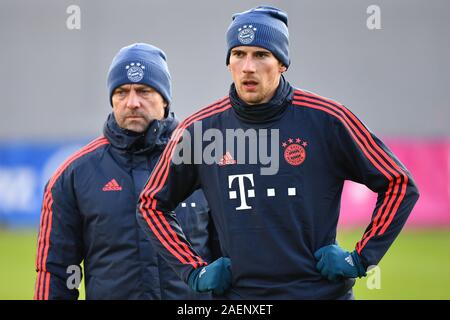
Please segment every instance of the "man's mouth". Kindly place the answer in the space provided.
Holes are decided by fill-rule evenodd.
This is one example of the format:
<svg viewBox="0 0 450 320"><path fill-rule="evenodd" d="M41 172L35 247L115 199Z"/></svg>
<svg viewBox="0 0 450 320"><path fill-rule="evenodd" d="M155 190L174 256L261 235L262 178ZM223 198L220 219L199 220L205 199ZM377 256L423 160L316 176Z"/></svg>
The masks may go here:
<svg viewBox="0 0 450 320"><path fill-rule="evenodd" d="M243 80L242 83L242 87L243 85L244 90L248 91L252 91L256 90L256 88L258 84L258 82L254 80Z"/></svg>
<svg viewBox="0 0 450 320"><path fill-rule="evenodd" d="M137 115L129 115L131 116L127 116L126 118L132 120L142 119L144 117Z"/></svg>

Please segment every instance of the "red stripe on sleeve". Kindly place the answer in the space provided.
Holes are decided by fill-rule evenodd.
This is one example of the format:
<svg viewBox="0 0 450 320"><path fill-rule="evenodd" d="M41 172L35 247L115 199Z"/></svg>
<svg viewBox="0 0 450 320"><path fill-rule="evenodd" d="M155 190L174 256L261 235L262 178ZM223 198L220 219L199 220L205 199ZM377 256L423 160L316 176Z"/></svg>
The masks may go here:
<svg viewBox="0 0 450 320"><path fill-rule="evenodd" d="M46 265L50 243L50 236L52 225L52 208L53 200L52 189L57 180L72 162L81 157L93 151L101 146L109 143L107 139L103 137L99 137L75 153L61 165L50 179L45 191L42 209L40 225L40 230L38 238L38 243L36 261L36 267L38 273L35 296L38 299L48 299L49 293L50 273L47 272Z"/></svg>
<svg viewBox="0 0 450 320"><path fill-rule="evenodd" d="M346 127L355 141L360 147L363 152L371 162L389 181L389 185L385 198L376 215L371 229L363 237L361 241L357 245L357 249L359 253L365 245L375 234L378 229L382 227L380 234L384 232L392 220L404 196L407 182L407 176L389 156L376 144L371 135L361 122L346 108L328 99L320 97L318 98L312 94L296 90L296 94L302 95L294 98L300 100L294 100L294 104L302 105L308 107L318 109L326 112L338 118ZM349 117L353 120L364 135L363 137L349 119ZM368 153L374 155L377 160L384 166L383 170L378 164ZM364 144L364 146L355 138L355 132ZM400 187L402 183L400 197L396 198ZM385 224L385 218L390 215L389 220ZM334 113L330 109L335 110L338 114ZM384 169L389 170L388 174ZM403 176L403 183L400 181ZM383 157L387 160L387 164ZM377 149L378 153L373 148ZM380 154L383 158L377 155ZM314 105L319 104L320 106Z"/></svg>
<svg viewBox="0 0 450 320"><path fill-rule="evenodd" d="M170 253L172 253L181 263L186 264L186 259L180 259L181 255L191 258L194 257L200 265L207 264L201 258L194 254L184 242L179 239L176 233L167 221L160 211L156 210L157 201L153 196L161 190L167 178L173 153L185 129L194 122L224 111L231 107L229 104L229 98L226 97L212 104L189 117L178 126L175 130L171 140L165 149L140 197L141 204L139 209L144 218L158 239ZM173 242L159 222L158 218L160 219L174 240ZM175 255L171 245L179 252ZM193 265L195 269L198 265L194 263Z"/></svg>
<svg viewBox="0 0 450 320"><path fill-rule="evenodd" d="M163 163L163 166L157 166L161 171L154 170L154 174L158 174L156 181L153 183L158 185L153 187L150 194L147 199L150 199L151 203L145 207L150 210L150 216L155 220L156 203L156 199L154 199L154 195L162 188L168 176L171 159L176 146L184 130L190 125L195 122L217 113L220 113L232 106L227 105L228 101L225 101L215 107L208 109L209 112L204 112L196 118L189 117L189 121L183 122L181 127L177 131L176 135L166 149L158 164ZM169 225L166 219L162 215L161 217L164 224L168 229L170 233L177 241L177 243L181 243L185 251L187 251L189 255L196 257L201 264L205 263L201 259L192 253L184 242L180 241L177 235ZM159 180L159 183L155 182ZM179 249L178 245L176 249Z"/></svg>

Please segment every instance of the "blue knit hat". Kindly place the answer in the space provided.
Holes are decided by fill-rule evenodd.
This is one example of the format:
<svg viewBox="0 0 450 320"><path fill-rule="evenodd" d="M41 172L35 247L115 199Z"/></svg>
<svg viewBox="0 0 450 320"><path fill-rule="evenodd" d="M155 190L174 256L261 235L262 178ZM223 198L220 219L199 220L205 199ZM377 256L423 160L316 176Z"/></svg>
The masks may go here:
<svg viewBox="0 0 450 320"><path fill-rule="evenodd" d="M151 45L143 43L136 43L122 48L113 59L108 74L107 83L111 105L112 105L112 95L114 90L118 87L124 84L136 83L141 84L145 84L151 87L160 93L167 103L170 104L172 92L171 87L171 76L166 61L166 54L160 49Z"/></svg>
<svg viewBox="0 0 450 320"><path fill-rule="evenodd" d="M286 68L290 66L289 50L288 16L284 11L270 6L258 6L247 11L232 15L232 22L229 27L227 33L227 50L226 64L228 65L232 48L239 46L255 46L264 48L270 51Z"/></svg>

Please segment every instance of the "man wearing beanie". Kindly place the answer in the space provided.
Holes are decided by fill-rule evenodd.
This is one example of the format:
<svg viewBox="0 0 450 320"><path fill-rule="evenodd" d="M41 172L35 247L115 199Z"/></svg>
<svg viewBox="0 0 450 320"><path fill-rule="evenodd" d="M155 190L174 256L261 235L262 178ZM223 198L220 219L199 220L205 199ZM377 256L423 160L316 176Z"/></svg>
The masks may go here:
<svg viewBox="0 0 450 320"><path fill-rule="evenodd" d="M194 291L202 292L211 290L229 299L352 299L355 278L364 277L369 266L377 265L402 229L419 195L417 188L409 172L381 141L347 108L335 101L292 86L283 75L290 65L288 23L287 13L273 7L262 6L234 15L227 32L227 48L226 63L233 79L228 95L197 112L182 123L155 168L141 195L137 215L155 247ZM201 185L211 206L212 218L217 230L223 257L205 267L201 255L196 255L170 212L184 197ZM336 232L340 209L340 200L345 180L352 180L365 185L378 194L377 206L367 213L369 223L365 232L350 253L336 243ZM183 137L191 135L198 145L196 130L217 129L225 138L215 140L215 147L223 152L216 163L174 163L173 158L181 145L183 152L195 143ZM267 155L267 150L271 150L271 160L277 164L276 170L267 171L267 162L261 155ZM240 144L228 141L230 131L246 138ZM158 219L164 220L174 237L168 238ZM203 143L203 151L211 151L211 145ZM258 145L257 155L250 153ZM257 162L251 162L252 155Z"/></svg>
<svg viewBox="0 0 450 320"><path fill-rule="evenodd" d="M81 270L80 263L84 263L86 299L209 299L211 294L197 294L188 287L156 252L138 224L135 213L138 196L177 124L174 114L169 111L171 100L171 79L164 53L156 47L141 42L121 49L114 58L108 73L107 83L112 110L105 123L102 135L67 159L58 169L46 185L42 209L36 261L37 278L35 289L35 299L77 299ZM187 238L207 261L210 257L209 242L209 208L202 191L197 190L174 210Z"/></svg>

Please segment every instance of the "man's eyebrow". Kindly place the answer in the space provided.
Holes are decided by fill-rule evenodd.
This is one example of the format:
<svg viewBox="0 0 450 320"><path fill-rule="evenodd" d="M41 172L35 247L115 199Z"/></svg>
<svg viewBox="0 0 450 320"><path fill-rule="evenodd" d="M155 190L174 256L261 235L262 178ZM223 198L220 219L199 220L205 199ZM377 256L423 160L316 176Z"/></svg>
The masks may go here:
<svg viewBox="0 0 450 320"><path fill-rule="evenodd" d="M253 51L253 52L250 53L252 54L259 54L261 53L270 54L272 53L268 50L261 48L261 49ZM246 53L246 51L242 49L233 49L232 48L231 53L239 53L241 52Z"/></svg>
<svg viewBox="0 0 450 320"><path fill-rule="evenodd" d="M121 86L114 89L114 92L119 91L128 91L130 90L130 86L126 85L125 86Z"/></svg>
<svg viewBox="0 0 450 320"><path fill-rule="evenodd" d="M152 88L146 85L135 85L135 89L137 90L141 90L145 89L152 90Z"/></svg>
<svg viewBox="0 0 450 320"><path fill-rule="evenodd" d="M261 49L259 50L254 51L254 53L265 53L270 54L271 52L269 50Z"/></svg>
<svg viewBox="0 0 450 320"><path fill-rule="evenodd" d="M131 87L131 85L124 85L122 86L118 87L113 91L130 91ZM146 85L143 85L135 84L134 88L136 89L134 90L141 90L146 89L151 90L152 88Z"/></svg>

